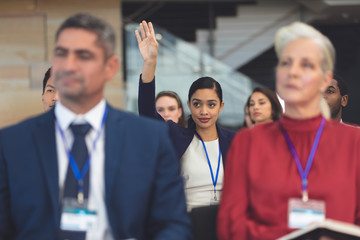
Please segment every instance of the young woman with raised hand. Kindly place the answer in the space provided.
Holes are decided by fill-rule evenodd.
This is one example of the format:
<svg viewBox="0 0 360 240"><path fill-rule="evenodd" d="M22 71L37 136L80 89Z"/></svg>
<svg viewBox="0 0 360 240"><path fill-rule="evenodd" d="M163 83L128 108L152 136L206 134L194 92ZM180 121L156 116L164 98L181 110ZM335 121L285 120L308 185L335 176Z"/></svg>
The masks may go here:
<svg viewBox="0 0 360 240"><path fill-rule="evenodd" d="M216 122L224 104L222 97L222 90L220 84L210 77L202 77L197 80L191 85L188 96L188 104L191 114L187 128L182 127L170 120L167 122L170 129L170 135L178 156L181 166L180 172L184 178L185 188L188 210L193 221L194 234L196 239L216 239L216 224L217 206L221 198L224 161L231 141L234 135L234 132L221 128ZM138 31L135 32L144 62L143 71L140 77L139 90L139 114L163 120L163 118L156 112L155 105L155 72L157 52L158 45L156 41L153 26L143 21L140 25L141 37Z"/></svg>
<svg viewBox="0 0 360 240"><path fill-rule="evenodd" d="M239 131L235 137L229 150L225 172L223 193L218 218L218 235L220 240L236 240L240 239L255 240L270 240L276 239L296 229L326 218L330 218L355 224L360 224L360 134L358 129L327 120L321 115L320 104L324 92L331 81L335 58L335 51L329 39L312 27L302 23L297 22L278 30L275 39L275 48L279 60L276 70L276 86L278 94L285 101L285 112L283 117L278 121Z"/></svg>

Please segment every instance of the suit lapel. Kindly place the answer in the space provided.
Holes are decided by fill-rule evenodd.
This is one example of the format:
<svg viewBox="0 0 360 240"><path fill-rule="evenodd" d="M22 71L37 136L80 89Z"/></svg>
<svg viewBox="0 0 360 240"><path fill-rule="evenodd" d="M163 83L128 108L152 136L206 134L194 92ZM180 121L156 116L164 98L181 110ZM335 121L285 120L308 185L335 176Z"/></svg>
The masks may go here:
<svg viewBox="0 0 360 240"><path fill-rule="evenodd" d="M40 162L42 165L44 174L46 179L48 190L50 194L51 202L55 218L54 222L58 223L60 218L59 207L59 187L58 166L56 146L55 131L55 120L54 109L53 109L43 115L38 121L33 133L34 144L39 155Z"/></svg>
<svg viewBox="0 0 360 240"><path fill-rule="evenodd" d="M121 115L116 112L111 106L107 105L108 109L108 114L106 118L105 125L105 186L105 198L107 203L109 203L110 196L112 187L115 179L116 179L116 174L120 165L120 157L123 150L118 146L124 146L125 142L124 131L124 127L121 123Z"/></svg>

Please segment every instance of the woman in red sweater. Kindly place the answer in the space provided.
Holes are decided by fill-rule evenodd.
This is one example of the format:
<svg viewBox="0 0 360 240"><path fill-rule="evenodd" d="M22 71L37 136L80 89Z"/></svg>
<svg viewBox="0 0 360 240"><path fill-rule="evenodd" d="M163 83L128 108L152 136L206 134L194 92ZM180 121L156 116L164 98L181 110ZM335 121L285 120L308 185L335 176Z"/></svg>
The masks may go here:
<svg viewBox="0 0 360 240"><path fill-rule="evenodd" d="M335 51L329 39L310 26L302 23L294 23L279 30L275 38L275 47L279 61L276 71L276 87L278 93L285 103L285 114L279 121L258 125L251 129L245 129L237 133L233 140L227 156L223 193L218 216L218 236L220 240L268 240L273 240L307 224L329 218L356 224L360 224L360 133L358 129L327 120L321 115L319 106L322 95L331 81L335 57Z"/></svg>

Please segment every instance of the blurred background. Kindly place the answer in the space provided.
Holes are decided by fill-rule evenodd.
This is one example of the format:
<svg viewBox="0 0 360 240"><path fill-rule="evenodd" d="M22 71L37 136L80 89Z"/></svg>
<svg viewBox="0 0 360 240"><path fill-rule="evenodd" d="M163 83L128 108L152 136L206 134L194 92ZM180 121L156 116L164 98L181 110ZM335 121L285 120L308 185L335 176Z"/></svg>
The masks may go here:
<svg viewBox="0 0 360 240"><path fill-rule="evenodd" d="M337 51L335 72L344 78L349 88L349 102L343 113L343 121L360 124L360 83L360 15L360 0L214 0L210 1L198 0L159 0L155 1L121 0L0 0L0 127L15 123L23 119L43 112L41 98L43 77L51 62L53 51L55 31L64 19L78 12L87 12L103 18L112 24L118 37L118 45L116 53L121 60L120 70L114 79L108 83L106 90L106 98L112 105L137 114L137 88L142 66L142 59L139 53L134 31L142 19L154 22L159 44L158 64L156 74L156 91L168 90L177 91L186 107L188 89L193 81L202 76L210 76L219 81L223 88L225 106L219 120L220 124L236 130L243 123L243 113L245 101L255 86L262 85L275 90L274 70L277 61L273 46L273 39L277 29L294 21L302 21L314 26L330 38ZM186 113L190 113L185 106Z"/></svg>

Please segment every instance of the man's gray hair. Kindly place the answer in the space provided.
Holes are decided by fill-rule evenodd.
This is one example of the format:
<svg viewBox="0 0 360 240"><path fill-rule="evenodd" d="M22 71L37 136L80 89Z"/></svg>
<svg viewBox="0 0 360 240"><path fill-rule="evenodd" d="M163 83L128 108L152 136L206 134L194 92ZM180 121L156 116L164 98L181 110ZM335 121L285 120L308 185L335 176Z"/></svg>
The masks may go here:
<svg viewBox="0 0 360 240"><path fill-rule="evenodd" d="M335 61L335 50L332 44L329 39L317 30L311 26L300 22L295 22L278 30L275 36L275 50L279 60L280 59L282 52L286 45L292 41L296 40L300 38L305 38L312 39L317 46L318 46L320 51L322 55L322 59L321 66L324 73L328 71L333 72Z"/></svg>
<svg viewBox="0 0 360 240"><path fill-rule="evenodd" d="M116 39L114 31L110 24L103 20L99 18L89 14L80 13L70 17L64 21L56 32L55 41L58 41L59 36L62 31L69 28L77 28L86 30L92 32L96 34L98 38L97 39L96 44L104 50L105 59L107 59L113 55L114 55L116 45L115 42Z"/></svg>

